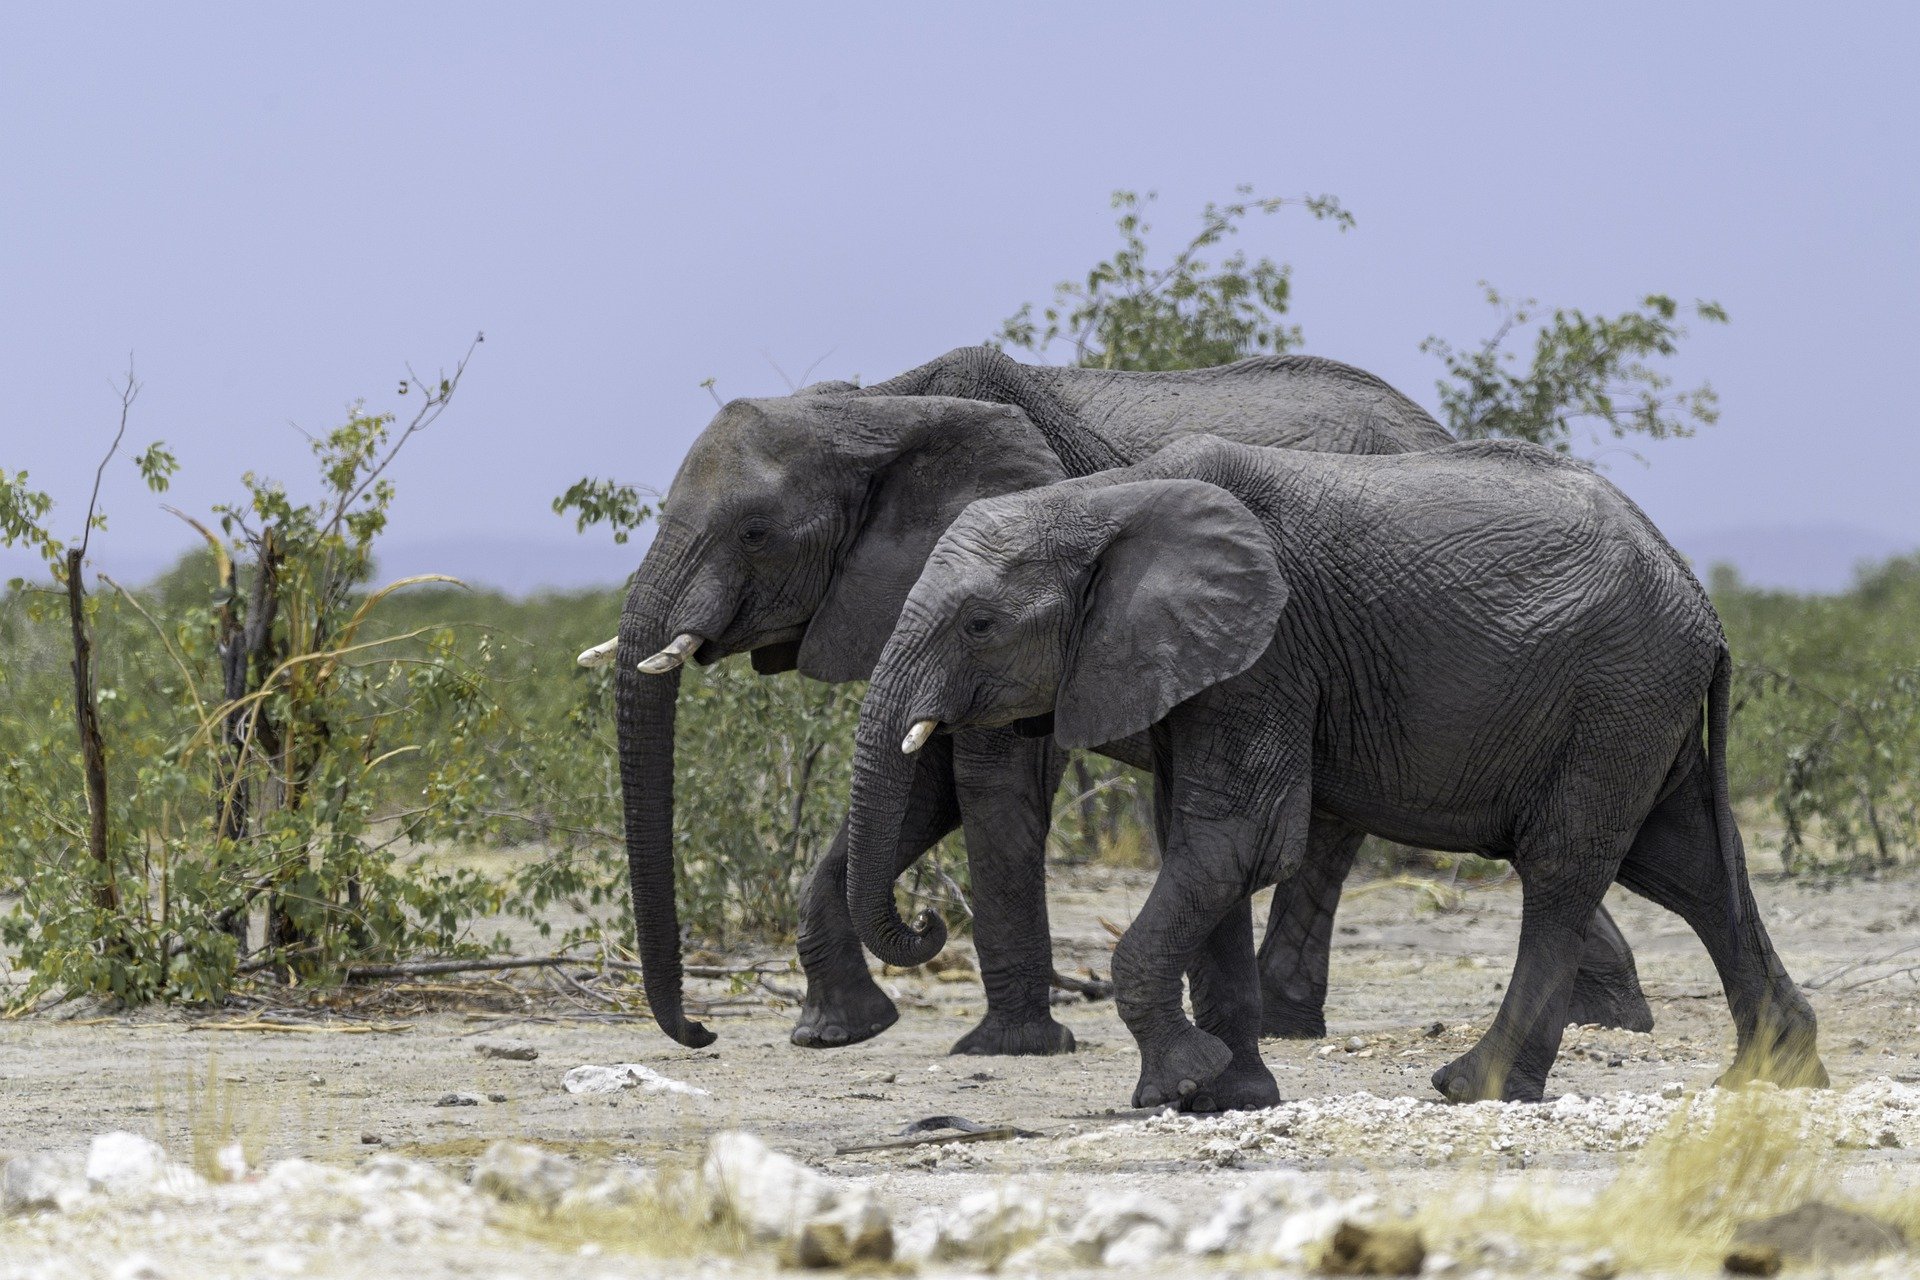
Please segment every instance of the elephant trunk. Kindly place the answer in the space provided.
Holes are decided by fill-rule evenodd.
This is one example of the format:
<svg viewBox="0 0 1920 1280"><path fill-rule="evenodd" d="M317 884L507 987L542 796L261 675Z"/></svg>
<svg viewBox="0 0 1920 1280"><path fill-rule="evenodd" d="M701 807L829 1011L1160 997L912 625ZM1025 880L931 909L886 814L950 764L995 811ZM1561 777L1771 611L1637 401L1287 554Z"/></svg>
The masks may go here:
<svg viewBox="0 0 1920 1280"><path fill-rule="evenodd" d="M656 565L674 563L674 549L657 541L629 592L620 624L616 681L616 712L626 851L645 990L650 1009L660 1028L681 1045L698 1048L714 1042L714 1033L684 1015L673 837L675 727L680 673L677 667L660 674L645 674L637 664L648 655L658 654L673 637L669 620L675 604L674 592L662 589Z"/></svg>
<svg viewBox="0 0 1920 1280"><path fill-rule="evenodd" d="M851 918L862 943L883 962L903 968L923 964L938 954L948 938L944 922L932 911L923 911L911 926L900 917L893 897L896 855L916 766L915 760L902 749L907 723L893 712L904 700L890 694L894 682L877 673L863 706L857 734L848 825L847 895Z"/></svg>

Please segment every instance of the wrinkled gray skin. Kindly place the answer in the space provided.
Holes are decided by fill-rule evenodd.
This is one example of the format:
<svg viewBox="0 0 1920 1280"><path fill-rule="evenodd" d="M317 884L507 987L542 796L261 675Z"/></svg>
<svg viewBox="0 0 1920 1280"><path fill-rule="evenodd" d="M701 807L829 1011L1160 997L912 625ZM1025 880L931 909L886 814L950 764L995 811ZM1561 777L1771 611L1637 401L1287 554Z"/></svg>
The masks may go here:
<svg viewBox="0 0 1920 1280"><path fill-rule="evenodd" d="M1752 898L1724 781L1728 658L1717 616L1691 572L1625 495L1586 468L1529 445L1484 442L1386 458L1309 454L1195 438L1134 467L973 504L939 541L873 674L858 733L847 874L851 914L867 947L892 964L923 962L945 939L937 918L908 927L895 911L891 856L913 767L902 737L922 720L962 729L1023 724L1074 748L1150 729L1163 870L1113 957L1117 1004L1143 1055L1134 1104L1219 1109L1272 1105L1279 1095L1258 1051L1260 998L1248 903L1251 892L1290 877L1359 833L1511 860L1524 888L1519 956L1502 1007L1480 1042L1433 1077L1449 1100L1538 1100L1558 1048L1579 958L1602 894L1615 879L1683 916L1706 945L1722 979L1739 1037L1730 1078L1824 1085L1812 1013L1775 955ZM1197 1026L1181 1010L1182 974L1189 979Z"/></svg>
<svg viewBox="0 0 1920 1280"><path fill-rule="evenodd" d="M762 673L791 669L828 682L867 677L937 536L971 500L1138 461L1179 435L1205 430L1261 443L1351 453L1395 453L1452 443L1428 414L1377 379L1341 364L1309 357L1271 357L1187 373L1145 374L1028 367L987 348L962 349L870 389L827 383L794 396L729 403L694 444L663 502L656 536L631 589L621 623L617 701L627 851L650 1005L664 1030L686 1045L707 1044L711 1033L683 1016L672 838L674 719L678 674L642 675L634 663L684 632L702 637L697 662L749 650ZM1049 1016L1050 950L1040 856L1063 757L1055 745L993 729L944 737L920 758L894 858L904 867L957 825L967 838L987 1013L956 1053L1053 1053L1072 1048L1072 1035ZM808 988L794 1043L818 1047L862 1041L889 1026L898 1014L871 978L844 906L845 830L808 880L799 943ZM1316 883L1270 917L1268 1033L1322 1035L1328 935L1355 839L1316 864ZM1608 921L1584 967L1582 1019L1643 1028L1652 1024L1624 943ZM1109 744L1108 754L1146 766L1145 742Z"/></svg>

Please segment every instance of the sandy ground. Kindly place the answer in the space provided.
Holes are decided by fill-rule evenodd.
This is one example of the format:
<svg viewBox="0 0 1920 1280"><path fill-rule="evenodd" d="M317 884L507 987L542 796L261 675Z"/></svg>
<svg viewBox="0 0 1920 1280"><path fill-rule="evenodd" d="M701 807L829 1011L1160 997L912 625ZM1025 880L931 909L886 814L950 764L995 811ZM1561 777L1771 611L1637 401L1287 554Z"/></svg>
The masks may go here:
<svg viewBox="0 0 1920 1280"><path fill-rule="evenodd" d="M1081 1049L1062 1059L949 1058L944 1051L980 1014L978 983L911 974L883 977L903 1008L900 1023L876 1041L830 1052L795 1049L785 1039L794 1009L776 998L723 1009L710 1050L685 1051L647 1024L574 1021L556 1001L519 1020L450 1010L405 1019L411 1029L387 1034L279 1034L203 1028L247 1015L149 1011L0 1023L0 1156L83 1151L91 1135L120 1129L150 1136L180 1157L237 1136L256 1165L294 1156L349 1167L383 1151L427 1159L458 1179L493 1138L533 1139L581 1156L688 1165L718 1129L746 1129L829 1174L870 1178L901 1217L1016 1178L1065 1203L1101 1190L1141 1191L1193 1220L1263 1170L1297 1169L1343 1193L1372 1189L1389 1201L1419 1202L1476 1179L1521 1177L1575 1188L1599 1186L1666 1116L1657 1100L1708 1086L1730 1057L1731 1026L1705 953L1680 921L1617 889L1609 901L1635 950L1658 1025L1652 1035L1570 1029L1543 1108L1447 1108L1436 1101L1427 1076L1469 1044L1497 1007L1518 930L1518 891L1509 884L1471 890L1449 910L1403 882L1378 882L1348 896L1335 942L1327 1040L1264 1045L1288 1105L1255 1121L1152 1119L1125 1110L1138 1064L1111 1002L1061 1004ZM1785 963L1812 992L1836 1097L1868 1099L1841 1121L1864 1129L1834 1141L1848 1184L1881 1191L1920 1185L1920 1113L1905 1127L1906 1086L1920 1080L1920 989L1899 956L1920 922L1920 881L1771 882L1756 890ZM369 1274L623 1275L706 1270L542 1244L467 1223L411 1241L286 1248L233 1218L182 1234L98 1210L81 1241L43 1216L0 1222L0 1275ZM1051 901L1061 969L1106 968L1110 937L1101 920L1126 922L1151 883L1146 873L1084 870L1056 874ZM877 1153L835 1154L938 1114L1035 1131L1035 1139ZM708 1095L569 1095L560 1082L569 1067L637 1061ZM486 1060L475 1045L509 1038L535 1047L536 1061ZM499 1098L474 1107L436 1105L451 1090ZM722 1269L766 1270L772 1262L748 1256ZM692 993L725 997L724 983L694 983ZM1593 1114L1592 1096L1633 1095Z"/></svg>

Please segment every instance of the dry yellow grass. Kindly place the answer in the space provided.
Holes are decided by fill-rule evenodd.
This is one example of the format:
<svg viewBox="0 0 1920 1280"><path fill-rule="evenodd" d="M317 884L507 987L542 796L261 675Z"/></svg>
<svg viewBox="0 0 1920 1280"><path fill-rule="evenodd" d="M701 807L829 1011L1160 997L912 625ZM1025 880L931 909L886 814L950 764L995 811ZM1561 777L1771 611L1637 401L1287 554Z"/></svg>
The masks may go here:
<svg viewBox="0 0 1920 1280"><path fill-rule="evenodd" d="M1827 1154L1832 1144L1814 1139L1806 1093L1761 1087L1717 1092L1691 1100L1598 1196L1582 1197L1551 1188L1527 1187L1505 1192L1487 1191L1424 1211L1420 1219L1429 1239L1451 1250L1471 1250L1475 1238L1501 1233L1536 1251L1578 1254L1607 1248L1622 1269L1718 1269L1735 1227L1743 1221L1788 1211L1812 1199L1836 1199L1837 1172Z"/></svg>

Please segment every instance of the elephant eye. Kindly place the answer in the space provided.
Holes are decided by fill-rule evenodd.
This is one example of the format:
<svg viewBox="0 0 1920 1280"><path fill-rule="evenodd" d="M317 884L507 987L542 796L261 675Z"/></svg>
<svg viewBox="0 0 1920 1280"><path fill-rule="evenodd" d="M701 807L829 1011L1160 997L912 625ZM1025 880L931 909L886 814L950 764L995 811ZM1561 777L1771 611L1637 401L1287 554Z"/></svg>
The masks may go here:
<svg viewBox="0 0 1920 1280"><path fill-rule="evenodd" d="M773 531L772 522L761 518L754 518L744 523L739 530L739 541L749 550L757 550L765 546L770 539Z"/></svg>
<svg viewBox="0 0 1920 1280"><path fill-rule="evenodd" d="M976 612L969 615L962 624L963 631L970 639L983 639L989 636L997 629L998 621L992 614L984 612Z"/></svg>

